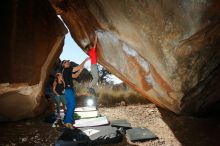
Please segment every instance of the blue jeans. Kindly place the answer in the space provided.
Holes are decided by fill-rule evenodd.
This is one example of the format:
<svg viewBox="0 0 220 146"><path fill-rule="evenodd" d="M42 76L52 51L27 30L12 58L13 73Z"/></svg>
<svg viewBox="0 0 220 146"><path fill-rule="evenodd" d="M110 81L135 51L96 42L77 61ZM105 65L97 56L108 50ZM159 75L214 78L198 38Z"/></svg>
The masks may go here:
<svg viewBox="0 0 220 146"><path fill-rule="evenodd" d="M74 117L74 113L76 104L76 100L75 95L73 89L69 88L71 89L65 89L66 105L67 109L64 121L64 123L73 123L75 122Z"/></svg>

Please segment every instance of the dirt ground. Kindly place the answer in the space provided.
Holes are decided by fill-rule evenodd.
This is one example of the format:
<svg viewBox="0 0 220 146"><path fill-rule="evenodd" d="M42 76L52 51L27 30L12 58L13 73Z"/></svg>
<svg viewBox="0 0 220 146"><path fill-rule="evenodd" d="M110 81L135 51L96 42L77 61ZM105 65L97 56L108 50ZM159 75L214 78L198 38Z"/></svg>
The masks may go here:
<svg viewBox="0 0 220 146"><path fill-rule="evenodd" d="M150 103L145 105L138 105L120 106L104 108L99 108L101 114L107 116L109 120L122 119L126 119L130 122L133 127L147 127L159 137L157 140L150 141L142 143L127 143L126 138L122 141L124 142L114 146L138 145L143 146L209 146L220 146L219 137L220 139L220 118L198 118L192 117L178 116L172 113L156 107L155 105ZM5 123L1 123L0 128L0 146L17 146L21 145L28 146L28 145L35 146L47 146L54 145L54 143L62 133L51 127L51 124L46 123L40 118L37 119L27 120L17 122Z"/></svg>
<svg viewBox="0 0 220 146"><path fill-rule="evenodd" d="M32 146L30 145L37 146L47 146L54 145L55 140L58 139L58 138L61 133L56 130L56 129L51 127L51 124L46 123L39 119L35 119L31 120L26 120L17 122L7 123L1 123L0 130L0 146Z"/></svg>
<svg viewBox="0 0 220 146"><path fill-rule="evenodd" d="M220 141L217 140L220 138L220 118L199 118L182 116L178 116L173 113L164 110L156 107L155 105L150 103L146 105L137 105L121 106L109 108L101 108L100 111L101 113L109 118L109 120L122 119L127 119L131 123L132 127L146 127L156 134L159 139L155 140L142 143L129 143L133 145L148 146L220 146Z"/></svg>

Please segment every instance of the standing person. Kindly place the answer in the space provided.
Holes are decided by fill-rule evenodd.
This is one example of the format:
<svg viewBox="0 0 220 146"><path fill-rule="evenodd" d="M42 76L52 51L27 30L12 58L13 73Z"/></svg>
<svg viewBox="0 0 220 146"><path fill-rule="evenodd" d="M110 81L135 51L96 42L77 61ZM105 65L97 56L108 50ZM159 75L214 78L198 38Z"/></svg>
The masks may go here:
<svg viewBox="0 0 220 146"><path fill-rule="evenodd" d="M55 77L55 79L53 85L53 91L55 95L55 98L57 106L57 118L61 118L60 115L60 103L62 103L62 105L64 112L66 111L65 106L66 106L66 102L64 93L65 83L63 79L63 75L61 73L57 73Z"/></svg>
<svg viewBox="0 0 220 146"><path fill-rule="evenodd" d="M94 95L96 94L94 88L95 85L97 84L99 77L98 73L97 60L96 48L97 42L97 33L95 37L94 45L91 44L91 43L86 46L85 48L85 52L89 55L91 62L91 73L93 78L92 82L90 82L88 90L90 90L88 91Z"/></svg>
<svg viewBox="0 0 220 146"><path fill-rule="evenodd" d="M65 89L66 105L67 109L66 114L64 120L64 125L68 128L72 129L74 128L73 125L75 121L74 120L74 112L76 104L76 100L73 88L73 78L77 78L80 74L81 73L85 63L89 58L86 58L80 65L75 67L71 67L70 62L68 60L64 60L63 63L63 75L65 83Z"/></svg>

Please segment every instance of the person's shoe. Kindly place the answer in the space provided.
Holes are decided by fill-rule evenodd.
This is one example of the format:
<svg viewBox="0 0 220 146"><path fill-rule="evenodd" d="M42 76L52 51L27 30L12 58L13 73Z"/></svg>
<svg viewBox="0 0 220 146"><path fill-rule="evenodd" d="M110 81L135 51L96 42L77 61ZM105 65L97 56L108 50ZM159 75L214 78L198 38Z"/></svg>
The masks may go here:
<svg viewBox="0 0 220 146"><path fill-rule="evenodd" d="M73 130L76 128L70 123L67 123L63 125L65 126L65 127L70 129Z"/></svg>

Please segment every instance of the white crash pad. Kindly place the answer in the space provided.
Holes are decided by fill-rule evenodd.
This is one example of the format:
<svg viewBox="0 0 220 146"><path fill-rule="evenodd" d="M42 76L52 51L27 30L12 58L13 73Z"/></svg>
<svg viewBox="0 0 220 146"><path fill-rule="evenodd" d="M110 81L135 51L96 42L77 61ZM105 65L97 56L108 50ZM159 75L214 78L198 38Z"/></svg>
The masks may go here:
<svg viewBox="0 0 220 146"><path fill-rule="evenodd" d="M79 115L80 118L94 118L99 116L99 112L97 111L96 107L79 107L75 108L75 114ZM65 115L63 110L61 110L60 113L61 119L63 119Z"/></svg>
<svg viewBox="0 0 220 146"><path fill-rule="evenodd" d="M105 116L102 117L93 118L83 119L75 120L75 122L74 126L77 127L85 127L100 126L109 124L109 122Z"/></svg>
<svg viewBox="0 0 220 146"><path fill-rule="evenodd" d="M92 107L79 107L75 108L75 112L79 112L92 111L96 111L97 110L95 106L90 106Z"/></svg>
<svg viewBox="0 0 220 146"><path fill-rule="evenodd" d="M75 114L76 114L81 118L79 119L88 118L94 118L99 116L98 111L87 111L83 112L75 112Z"/></svg>

